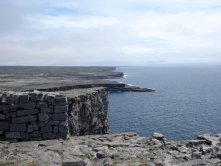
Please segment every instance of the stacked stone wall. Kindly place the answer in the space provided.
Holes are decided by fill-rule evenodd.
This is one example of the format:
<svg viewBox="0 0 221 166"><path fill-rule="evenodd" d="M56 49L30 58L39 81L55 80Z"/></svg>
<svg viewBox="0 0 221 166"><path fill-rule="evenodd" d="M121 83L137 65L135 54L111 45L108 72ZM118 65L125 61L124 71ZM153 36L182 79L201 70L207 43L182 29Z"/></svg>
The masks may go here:
<svg viewBox="0 0 221 166"><path fill-rule="evenodd" d="M29 140L40 140L45 139L64 138L68 136L68 117L67 113L68 109L67 98L64 96L58 94L35 92L28 93L6 93L0 94L0 135L1 139L11 140L12 139L24 141Z"/></svg>
<svg viewBox="0 0 221 166"><path fill-rule="evenodd" d="M37 140L58 139L60 138L64 139L71 135L103 134L108 133L107 112L107 91L104 89L100 89L86 94L73 97L58 93L59 92L41 92L37 91L31 92L9 92L0 94L0 139L3 140L28 141Z"/></svg>

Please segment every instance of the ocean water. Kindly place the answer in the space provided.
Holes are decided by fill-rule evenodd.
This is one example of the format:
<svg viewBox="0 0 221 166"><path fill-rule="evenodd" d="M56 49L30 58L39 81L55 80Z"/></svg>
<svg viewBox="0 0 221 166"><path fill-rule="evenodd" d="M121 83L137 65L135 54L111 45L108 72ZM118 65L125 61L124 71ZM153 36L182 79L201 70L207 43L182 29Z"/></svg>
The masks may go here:
<svg viewBox="0 0 221 166"><path fill-rule="evenodd" d="M123 79L118 79L118 81L151 88L156 89L156 92L148 93L136 93L132 92L114 93L109 94L109 121L111 132L115 133L127 131L134 131L143 136L149 136L155 131L163 133L167 138L176 140L193 138L200 134L208 133L215 134L221 133L221 66L196 66L170 67L119 67L116 71L122 71L128 76Z"/></svg>

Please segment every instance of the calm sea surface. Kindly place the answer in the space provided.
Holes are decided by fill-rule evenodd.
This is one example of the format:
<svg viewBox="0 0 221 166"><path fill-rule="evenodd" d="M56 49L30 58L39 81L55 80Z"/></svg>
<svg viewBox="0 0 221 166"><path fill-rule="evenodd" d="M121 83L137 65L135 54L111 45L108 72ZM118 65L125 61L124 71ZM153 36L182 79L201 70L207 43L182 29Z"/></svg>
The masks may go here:
<svg viewBox="0 0 221 166"><path fill-rule="evenodd" d="M149 136L156 131L163 133L167 138L175 140L192 138L199 134L206 133L216 134L221 133L221 66L199 66L195 67L188 66L184 67L121 67L116 70L122 71L127 75L126 79L119 79L118 81L129 83L143 87L149 87L157 90L156 92L150 93L135 93L131 92L117 93L111 93L109 96L109 120L111 131L112 132L136 131L140 136Z"/></svg>

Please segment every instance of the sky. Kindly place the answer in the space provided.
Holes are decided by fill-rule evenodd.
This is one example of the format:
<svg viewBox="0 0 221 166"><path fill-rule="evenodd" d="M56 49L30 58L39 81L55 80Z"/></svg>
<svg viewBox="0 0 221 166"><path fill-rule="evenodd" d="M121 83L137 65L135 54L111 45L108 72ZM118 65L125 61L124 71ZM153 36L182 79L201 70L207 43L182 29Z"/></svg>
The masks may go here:
<svg viewBox="0 0 221 166"><path fill-rule="evenodd" d="M221 0L92 0L0 0L0 65L32 65L49 66L53 65L60 66L100 66L144 65L173 64L186 64L190 63L195 64L221 64Z"/></svg>

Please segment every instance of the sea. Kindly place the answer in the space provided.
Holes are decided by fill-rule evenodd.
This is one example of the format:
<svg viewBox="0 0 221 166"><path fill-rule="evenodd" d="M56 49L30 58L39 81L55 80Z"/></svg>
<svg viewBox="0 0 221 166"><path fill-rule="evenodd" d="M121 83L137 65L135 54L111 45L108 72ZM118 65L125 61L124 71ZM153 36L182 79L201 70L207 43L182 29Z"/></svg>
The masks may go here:
<svg viewBox="0 0 221 166"><path fill-rule="evenodd" d="M127 92L109 93L109 113L108 115L111 133L118 133L122 132L133 131L137 133L141 136L151 136L155 132L159 132L165 135L168 139L175 140L179 140L195 138L198 135L207 133L215 135L221 133L221 66L216 65L212 66L189 65L185 66L161 66L139 67L118 67L117 71L124 71L125 77L117 80L117 81L149 88L155 89L155 92L144 92L140 93L134 92Z"/></svg>

